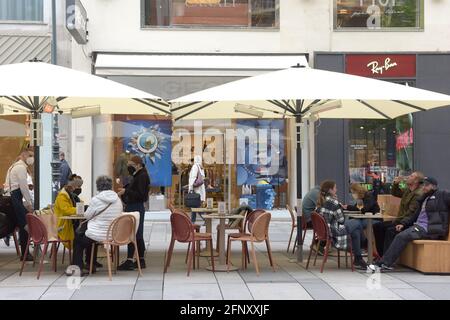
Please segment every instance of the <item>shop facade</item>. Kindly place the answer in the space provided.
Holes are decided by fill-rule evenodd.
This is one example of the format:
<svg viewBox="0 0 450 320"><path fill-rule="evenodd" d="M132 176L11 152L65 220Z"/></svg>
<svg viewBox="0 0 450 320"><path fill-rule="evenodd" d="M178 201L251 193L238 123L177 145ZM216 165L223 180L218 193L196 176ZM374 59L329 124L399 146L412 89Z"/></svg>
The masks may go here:
<svg viewBox="0 0 450 320"><path fill-rule="evenodd" d="M384 192L388 192L389 186L396 175L405 175L414 170L421 170L427 175L436 177L443 188L450 188L450 176L444 171L450 160L450 128L446 124L450 119L450 109L442 108L425 112L418 112L390 120L335 120L325 119L315 126L316 133L315 144L315 174L317 183L325 179L335 179L339 184L341 197L349 198L349 184L355 182L371 184L374 178L381 180L385 187ZM448 94L450 90L448 83L450 79L450 53L404 52L381 53L373 52L316 52L314 62L315 68L369 77Z"/></svg>
<svg viewBox="0 0 450 320"><path fill-rule="evenodd" d="M87 145L92 141L91 149L92 163L91 172L81 173L89 181L94 181L97 176L104 174L114 177L116 188L125 185L129 179L126 164L132 155L138 155L143 159L151 179L150 210L159 211L167 208L167 202L182 206L193 158L201 154L207 178L206 183L207 197L219 201L230 202L233 208L244 202L255 208L260 207L268 209L285 207L294 192L290 184L297 185L296 174L293 179L289 173L294 165L290 159L297 150L292 132L292 120L282 119L257 119L185 120L148 114L144 115L105 115L92 117L91 133L78 134L72 145L82 144ZM297 64L307 64L307 54L237 54L231 55L215 54L152 54L99 52L94 55L93 73L150 92L167 100L221 84L265 72L284 69ZM78 121L90 121L86 119L75 119L71 126L76 129ZM88 153L84 153L84 161L89 165ZM180 70L179 65L188 66Z"/></svg>

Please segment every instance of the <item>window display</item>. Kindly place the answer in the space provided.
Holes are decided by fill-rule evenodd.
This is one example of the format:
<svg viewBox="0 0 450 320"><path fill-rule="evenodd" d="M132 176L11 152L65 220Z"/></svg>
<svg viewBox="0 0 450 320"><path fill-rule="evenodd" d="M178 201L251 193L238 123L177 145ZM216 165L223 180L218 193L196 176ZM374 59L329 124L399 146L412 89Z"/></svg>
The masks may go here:
<svg viewBox="0 0 450 320"><path fill-rule="evenodd" d="M394 29L400 28L419 29L423 29L424 5L424 0L335 0L334 29L359 28L367 30Z"/></svg>
<svg viewBox="0 0 450 320"><path fill-rule="evenodd" d="M172 0L145 0L144 4L145 16L144 26L157 27L191 27L195 26L208 27L230 27L253 28L279 28L279 0Z"/></svg>

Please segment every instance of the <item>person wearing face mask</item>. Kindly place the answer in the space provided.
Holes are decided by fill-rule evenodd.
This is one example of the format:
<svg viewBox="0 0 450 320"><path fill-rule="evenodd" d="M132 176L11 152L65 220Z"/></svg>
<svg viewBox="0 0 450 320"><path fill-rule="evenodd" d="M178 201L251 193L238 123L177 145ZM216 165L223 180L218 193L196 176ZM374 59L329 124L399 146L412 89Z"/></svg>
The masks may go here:
<svg viewBox="0 0 450 320"><path fill-rule="evenodd" d="M423 194L418 200L418 206L414 214L406 217L397 224L395 228L398 233L390 246L385 252L382 258L370 267L373 272L380 268L382 272L393 270L393 266L409 242L414 240L427 239L436 240L444 238L448 235L448 230L450 206L450 192L445 190L438 190L438 184L437 180L431 177L425 177L423 181Z"/></svg>
<svg viewBox="0 0 450 320"><path fill-rule="evenodd" d="M76 180L71 180L62 188L55 199L54 210L55 215L59 218L59 217L75 215L76 213L76 204L74 200L71 195L75 189L77 184ZM61 240L66 241L70 241L70 244L65 242L64 246L68 247L73 241L75 237L75 234L73 222L69 220L58 219L58 235Z"/></svg>
<svg viewBox="0 0 450 320"><path fill-rule="evenodd" d="M118 194L122 199L125 204L125 212L139 212L140 216L139 225L136 236L137 245L141 268L145 268L145 244L143 234L145 210L144 203L148 201L150 188L150 178L141 158L138 156L133 156L128 163L128 171L132 177L131 182L123 188L120 188ZM134 246L129 243L128 248L127 260L122 263L118 268L118 270L133 270L137 268L137 262L133 260L134 254Z"/></svg>
<svg viewBox="0 0 450 320"><path fill-rule="evenodd" d="M69 179L69 181L74 181L73 188L74 186L74 188L70 195L75 203L77 203L81 202L80 195L82 193L82 189L83 181L81 177L75 174L72 174Z"/></svg>
<svg viewBox="0 0 450 320"><path fill-rule="evenodd" d="M28 234L26 230L26 214L29 212L33 212L33 203L27 180L28 172L28 168L34 165L34 154L33 149L29 148L22 151L19 156L17 161L8 169L5 184L5 190L10 194L13 208L15 212L17 224L19 228L19 233L21 252L21 260L25 259L25 261L34 261L30 253L25 258L24 255L28 239Z"/></svg>

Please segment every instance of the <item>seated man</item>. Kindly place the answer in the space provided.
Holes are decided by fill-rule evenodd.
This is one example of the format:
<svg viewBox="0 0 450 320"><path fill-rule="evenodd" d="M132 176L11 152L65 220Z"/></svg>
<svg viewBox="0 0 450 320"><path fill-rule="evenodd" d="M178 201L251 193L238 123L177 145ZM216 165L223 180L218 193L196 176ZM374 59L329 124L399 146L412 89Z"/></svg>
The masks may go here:
<svg viewBox="0 0 450 320"><path fill-rule="evenodd" d="M448 235L448 229L450 205L450 192L446 191L437 190L437 182L434 178L428 177L424 179L423 195L418 201L418 208L413 216L404 218L396 227L396 231L399 232L395 237L389 249L385 252L383 256L375 265L369 266L374 272L378 267L382 270L393 270L392 266L399 257L410 241L422 239L436 239L443 238Z"/></svg>
<svg viewBox="0 0 450 320"><path fill-rule="evenodd" d="M377 250L379 255L382 256L384 252L388 249L397 233L396 226L404 219L413 216L417 209L417 201L422 194L422 190L421 185L424 177L421 172L414 172L406 179L407 187L405 190L401 190L399 186L401 179L400 177L396 177L392 186L391 194L396 197L401 198L399 210L397 217L394 221L386 221L382 223L376 224L373 227Z"/></svg>
<svg viewBox="0 0 450 320"><path fill-rule="evenodd" d="M302 203L302 210L303 216L305 220L307 223L311 221L311 217L312 213L316 210L318 200L320 191L320 186L316 186L310 190L304 197Z"/></svg>

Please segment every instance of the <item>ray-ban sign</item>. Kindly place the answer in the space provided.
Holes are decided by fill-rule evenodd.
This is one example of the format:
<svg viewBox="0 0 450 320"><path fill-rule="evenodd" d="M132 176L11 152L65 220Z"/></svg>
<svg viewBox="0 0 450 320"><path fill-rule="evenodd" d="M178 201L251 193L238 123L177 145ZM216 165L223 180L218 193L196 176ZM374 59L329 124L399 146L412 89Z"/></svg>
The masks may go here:
<svg viewBox="0 0 450 320"><path fill-rule="evenodd" d="M384 54L380 55L374 54L346 54L346 73L361 76L376 78L415 78L416 74L416 55L412 54L396 54L388 55Z"/></svg>
<svg viewBox="0 0 450 320"><path fill-rule="evenodd" d="M66 0L66 27L78 44L86 44L88 41L88 37L87 24L88 20L87 16L87 12L80 1L81 0Z"/></svg>

